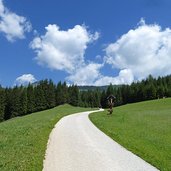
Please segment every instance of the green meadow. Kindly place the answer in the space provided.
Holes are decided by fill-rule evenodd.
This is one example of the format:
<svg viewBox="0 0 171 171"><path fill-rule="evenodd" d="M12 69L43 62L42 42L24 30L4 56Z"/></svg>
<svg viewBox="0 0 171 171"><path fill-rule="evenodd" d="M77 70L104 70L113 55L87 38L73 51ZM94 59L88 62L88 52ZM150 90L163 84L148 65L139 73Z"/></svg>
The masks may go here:
<svg viewBox="0 0 171 171"><path fill-rule="evenodd" d="M53 128L56 123L63 117L70 114L83 111L92 110L87 108L73 107L69 105L64 105L48 110L35 113L21 117L17 117L4 122L0 123L0 170L5 171L41 171L43 166L43 161L50 132Z"/></svg>
<svg viewBox="0 0 171 171"><path fill-rule="evenodd" d="M162 171L171 171L171 98L166 98L168 99L163 99L130 104L114 108L113 115L107 115L107 109L103 112L94 113L90 115L91 121L101 130L113 139L126 148L139 156L156 167Z"/></svg>

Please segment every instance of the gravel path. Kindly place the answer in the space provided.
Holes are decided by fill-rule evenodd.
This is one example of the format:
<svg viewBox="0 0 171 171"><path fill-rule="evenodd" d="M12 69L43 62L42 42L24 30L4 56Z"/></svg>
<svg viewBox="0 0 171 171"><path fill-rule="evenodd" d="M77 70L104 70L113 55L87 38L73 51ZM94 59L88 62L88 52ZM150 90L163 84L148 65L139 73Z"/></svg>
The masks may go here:
<svg viewBox="0 0 171 171"><path fill-rule="evenodd" d="M48 144L45 158L43 171L157 171L157 169L124 148L107 136L93 125L91 121L89 120L88 116L90 112L84 112L68 116L63 118L56 124L55 128L51 132Z"/></svg>

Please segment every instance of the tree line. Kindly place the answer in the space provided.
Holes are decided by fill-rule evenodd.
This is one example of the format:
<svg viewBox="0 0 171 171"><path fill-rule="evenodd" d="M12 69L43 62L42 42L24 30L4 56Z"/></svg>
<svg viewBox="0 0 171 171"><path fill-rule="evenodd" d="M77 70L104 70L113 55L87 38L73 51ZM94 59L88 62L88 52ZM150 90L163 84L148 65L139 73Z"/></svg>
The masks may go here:
<svg viewBox="0 0 171 171"><path fill-rule="evenodd" d="M99 88L91 90L84 91L80 91L78 85L67 86L66 82L62 83L54 84L52 80L43 80L39 82L34 84L30 84L27 86L16 86L12 88L4 88L0 86L0 122L14 117L21 116L35 112L44 110L49 109L62 104L68 103L74 106L87 107L99 107L108 108L107 97L112 94L116 97L115 106L123 105L129 103L138 102L146 100L149 100L166 97L171 97L171 76L162 77L154 78L150 75L147 79L137 82L135 82L130 85L123 85L117 86L109 85L106 90L101 91Z"/></svg>
<svg viewBox="0 0 171 171"><path fill-rule="evenodd" d="M67 86L65 82L63 83L59 82L56 86L52 80L47 80L47 79L39 82L35 84L30 84L27 86L16 86L12 88L2 88L0 85L0 121L6 120L14 117L21 116L35 112L44 110L49 109L62 104L67 103L72 104L70 105L78 106L78 97L79 91L77 86L73 85L69 87Z"/></svg>
<svg viewBox="0 0 171 171"><path fill-rule="evenodd" d="M107 107L106 99L109 94L114 94L116 97L115 106L123 105L129 103L133 103L148 100L158 99L160 98L171 97L171 78L170 74L169 76L154 78L150 75L149 74L148 78L138 82L134 82L130 85L122 85L116 88L111 85L109 86L108 87L107 91L103 91L102 94L101 99L101 103L103 107Z"/></svg>

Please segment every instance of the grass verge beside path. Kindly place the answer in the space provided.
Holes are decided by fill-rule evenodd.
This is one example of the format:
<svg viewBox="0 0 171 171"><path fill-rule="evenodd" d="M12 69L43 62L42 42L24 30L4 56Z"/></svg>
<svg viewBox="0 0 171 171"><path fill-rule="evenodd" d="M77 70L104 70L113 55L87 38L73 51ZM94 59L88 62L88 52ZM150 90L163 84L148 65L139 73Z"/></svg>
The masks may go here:
<svg viewBox="0 0 171 171"><path fill-rule="evenodd" d="M113 139L126 148L139 156L145 160L158 168L162 171L171 171L171 98L167 99L155 100L138 103L130 104L114 108L114 112L111 116L107 115L107 111L90 114L90 119L96 126Z"/></svg>
<svg viewBox="0 0 171 171"><path fill-rule="evenodd" d="M0 123L0 170L5 171L18 171L16 170L23 171L41 171L43 166L43 161L48 140L50 133L57 121L58 121L63 117L70 114L78 112L87 111L93 109L86 108L73 107L69 105L64 105L48 110L35 113L21 117L19 117Z"/></svg>

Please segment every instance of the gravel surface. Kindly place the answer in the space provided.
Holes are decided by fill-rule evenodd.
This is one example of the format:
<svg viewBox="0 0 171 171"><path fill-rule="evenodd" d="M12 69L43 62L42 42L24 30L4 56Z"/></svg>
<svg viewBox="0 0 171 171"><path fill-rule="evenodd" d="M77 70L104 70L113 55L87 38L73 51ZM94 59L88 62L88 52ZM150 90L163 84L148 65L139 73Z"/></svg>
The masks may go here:
<svg viewBox="0 0 171 171"><path fill-rule="evenodd" d="M43 171L156 171L158 170L140 158L124 148L107 136L93 125L91 121L89 120L88 115L92 112L84 112L68 116L61 119L55 126L50 135L46 152Z"/></svg>

